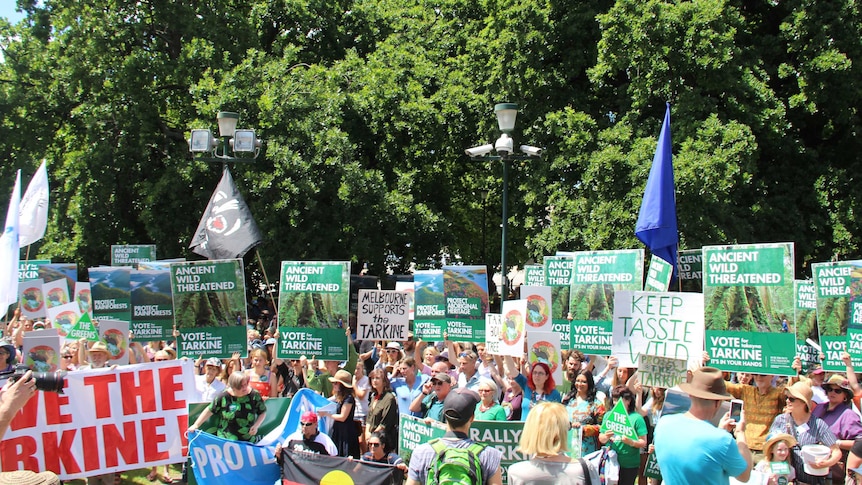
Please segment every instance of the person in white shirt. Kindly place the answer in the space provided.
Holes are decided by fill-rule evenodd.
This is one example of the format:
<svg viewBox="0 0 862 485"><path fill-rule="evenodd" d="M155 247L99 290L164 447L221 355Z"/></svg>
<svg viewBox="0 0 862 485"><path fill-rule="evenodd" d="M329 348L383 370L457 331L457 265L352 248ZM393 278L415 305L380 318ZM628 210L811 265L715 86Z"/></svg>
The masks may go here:
<svg viewBox="0 0 862 485"><path fill-rule="evenodd" d="M198 395L198 402L210 402L220 393L225 390L225 385L218 377L221 371L221 361L216 358L211 358L206 361L204 369L204 374L195 376L196 388Z"/></svg>

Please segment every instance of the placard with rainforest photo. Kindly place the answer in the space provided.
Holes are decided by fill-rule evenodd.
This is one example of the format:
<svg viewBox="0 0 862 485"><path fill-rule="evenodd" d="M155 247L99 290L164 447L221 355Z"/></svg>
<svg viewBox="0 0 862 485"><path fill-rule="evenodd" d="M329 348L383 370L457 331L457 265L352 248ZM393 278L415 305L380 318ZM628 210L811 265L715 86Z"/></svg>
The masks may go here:
<svg viewBox="0 0 862 485"><path fill-rule="evenodd" d="M825 357L822 363L824 370L844 371L846 367L841 360L841 352L845 350L851 355L854 365L862 365L862 353L859 349L859 339L862 335L862 323L860 325L859 302L862 297L862 275L862 260L817 263L811 264L817 302L817 321L821 350Z"/></svg>

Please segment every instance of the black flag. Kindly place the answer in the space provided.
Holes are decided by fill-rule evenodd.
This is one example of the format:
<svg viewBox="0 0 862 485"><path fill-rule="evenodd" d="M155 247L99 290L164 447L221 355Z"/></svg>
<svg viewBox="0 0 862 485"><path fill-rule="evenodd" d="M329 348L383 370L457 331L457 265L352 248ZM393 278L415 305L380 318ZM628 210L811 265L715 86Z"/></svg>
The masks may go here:
<svg viewBox="0 0 862 485"><path fill-rule="evenodd" d="M224 259L241 258L251 249L262 241L262 235L253 218L227 167L225 167L222 178L215 190L210 200L189 247L196 253L210 259Z"/></svg>

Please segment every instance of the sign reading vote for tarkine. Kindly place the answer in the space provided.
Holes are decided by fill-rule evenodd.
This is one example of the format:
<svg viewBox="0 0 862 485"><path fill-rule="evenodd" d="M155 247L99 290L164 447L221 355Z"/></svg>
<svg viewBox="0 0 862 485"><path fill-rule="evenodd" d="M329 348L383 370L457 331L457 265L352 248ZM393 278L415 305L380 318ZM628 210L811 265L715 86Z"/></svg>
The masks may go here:
<svg viewBox="0 0 862 485"><path fill-rule="evenodd" d="M359 302L357 316L357 340L381 340L404 341L408 339L410 293L405 291L369 290L360 289L358 293Z"/></svg>
<svg viewBox="0 0 862 485"><path fill-rule="evenodd" d="M846 349L853 359L854 366L862 364L862 310L856 302L862 295L859 289L862 272L862 260L849 261L814 263L812 267L817 301L817 323L819 328L820 344L824 355L823 368L827 370L843 371L845 367L841 360L841 352Z"/></svg>

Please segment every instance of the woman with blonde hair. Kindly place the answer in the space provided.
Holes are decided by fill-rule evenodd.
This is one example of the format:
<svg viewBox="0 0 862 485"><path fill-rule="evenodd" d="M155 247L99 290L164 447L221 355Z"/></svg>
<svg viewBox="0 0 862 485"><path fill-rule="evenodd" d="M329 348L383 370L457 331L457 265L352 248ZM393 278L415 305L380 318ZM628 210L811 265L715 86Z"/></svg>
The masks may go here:
<svg viewBox="0 0 862 485"><path fill-rule="evenodd" d="M581 485L586 483L583 466L577 461L573 461L564 453L568 451L567 438L570 423L568 413L562 404L549 401L541 401L532 408L525 422L519 445L519 451L524 454L530 456L529 460L516 463L508 467L508 485Z"/></svg>

